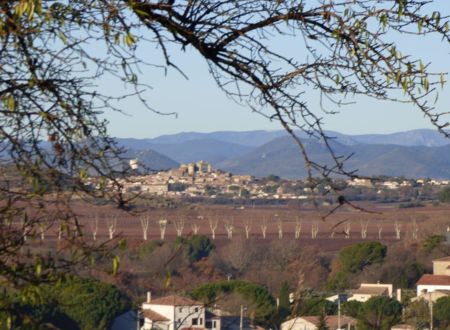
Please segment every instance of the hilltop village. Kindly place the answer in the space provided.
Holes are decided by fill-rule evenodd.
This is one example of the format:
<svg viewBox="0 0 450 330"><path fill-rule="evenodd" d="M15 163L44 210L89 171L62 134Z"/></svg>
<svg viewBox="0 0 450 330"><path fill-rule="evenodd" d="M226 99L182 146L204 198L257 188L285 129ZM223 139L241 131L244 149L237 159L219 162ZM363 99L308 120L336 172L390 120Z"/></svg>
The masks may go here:
<svg viewBox="0 0 450 330"><path fill-rule="evenodd" d="M210 163L202 161L186 164L182 164L179 168L156 172L151 174L140 174L139 169L139 164L137 160L131 160L129 166L135 173L119 181L125 191L174 198L186 197L191 198L199 197L211 199L224 198L228 199L275 200L306 200L318 194L322 195L333 190L346 191L346 195L358 199L380 200L387 201L391 199L399 201L436 199L437 194L450 185L450 180L429 179L431 178L415 179L382 177L367 179L363 178L324 180L318 180L312 183L305 180L286 180L274 175L258 178L248 175L236 175L218 169L214 169ZM89 183L94 184L95 180L91 179Z"/></svg>

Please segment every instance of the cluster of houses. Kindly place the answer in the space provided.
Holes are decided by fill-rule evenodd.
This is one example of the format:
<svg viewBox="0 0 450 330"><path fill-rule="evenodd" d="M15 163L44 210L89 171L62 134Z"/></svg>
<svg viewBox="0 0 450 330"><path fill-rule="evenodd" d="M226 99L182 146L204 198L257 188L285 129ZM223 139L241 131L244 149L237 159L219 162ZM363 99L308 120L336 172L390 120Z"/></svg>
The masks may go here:
<svg viewBox="0 0 450 330"><path fill-rule="evenodd" d="M257 330L262 329L252 323L250 319L243 317L242 310L240 315L231 315L215 307L211 309L202 303L183 296L173 295L152 299L151 294L147 293L147 299L142 305L138 313L129 313L118 318L111 329L116 330L138 329L143 330L231 330ZM417 296L413 300L425 299L428 303L433 303L441 297L450 296L450 256L433 261L433 274L424 274L417 283ZM344 295L337 295L326 298L330 301L339 302L343 300L365 302L374 296L384 296L401 300L401 289L394 290L392 284L374 283L362 283L359 288L350 291ZM291 318L281 324L281 330L317 330L321 320L318 315ZM325 316L325 322L330 330L356 329L357 320L352 317L340 314ZM401 324L391 327L391 330L415 330L411 325Z"/></svg>
<svg viewBox="0 0 450 330"><path fill-rule="evenodd" d="M178 168L144 175L140 172L138 160L132 159L129 165L134 171L135 175L127 177L120 182L126 191L143 193L168 197L204 197L215 198L219 196L230 196L234 198L246 197L254 199L309 199L313 191L303 180L285 180L281 183L258 179L249 175L236 175L213 168L209 162L199 161L195 163L183 164ZM423 179L411 180L396 179L374 180L362 178L355 178L342 183L349 187L375 189L380 193L384 190L394 190L406 187L430 185L435 186L441 186L450 185L450 180ZM87 184L96 187L95 178L88 178ZM324 190L332 188L325 185ZM313 189L319 191L317 187Z"/></svg>

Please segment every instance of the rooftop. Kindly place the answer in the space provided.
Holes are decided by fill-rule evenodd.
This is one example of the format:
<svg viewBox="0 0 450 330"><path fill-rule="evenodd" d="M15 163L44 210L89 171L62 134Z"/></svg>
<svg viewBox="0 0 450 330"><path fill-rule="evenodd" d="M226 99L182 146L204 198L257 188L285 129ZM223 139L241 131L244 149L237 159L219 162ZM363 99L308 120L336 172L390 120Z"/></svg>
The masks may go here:
<svg viewBox="0 0 450 330"><path fill-rule="evenodd" d="M433 262L450 262L450 256L446 256L448 257L445 257L433 260Z"/></svg>
<svg viewBox="0 0 450 330"><path fill-rule="evenodd" d="M426 274L421 277L417 283L417 285L439 285L450 286L450 276L446 275L438 275Z"/></svg>
<svg viewBox="0 0 450 330"><path fill-rule="evenodd" d="M330 315L325 317L326 321L328 327L333 328L337 328L338 324L338 316L336 315ZM340 319L341 323L341 327L348 324L352 325L356 325L357 321L353 318L348 316L342 315L341 315ZM298 317L305 320L315 325L319 325L320 317L318 316L305 316L301 317Z"/></svg>
<svg viewBox="0 0 450 330"><path fill-rule="evenodd" d="M153 321L170 321L169 319L150 309L144 309L143 312L144 317L149 319Z"/></svg>
<svg viewBox="0 0 450 330"><path fill-rule="evenodd" d="M388 293L388 291L387 287L363 287L363 286L355 290L352 290L352 294L356 294L375 295L383 295Z"/></svg>
<svg viewBox="0 0 450 330"><path fill-rule="evenodd" d="M202 302L196 301L186 297L175 295L171 295L169 296L161 297L150 301L149 304L155 305L159 305L180 306L195 306L199 305L201 306L205 305Z"/></svg>

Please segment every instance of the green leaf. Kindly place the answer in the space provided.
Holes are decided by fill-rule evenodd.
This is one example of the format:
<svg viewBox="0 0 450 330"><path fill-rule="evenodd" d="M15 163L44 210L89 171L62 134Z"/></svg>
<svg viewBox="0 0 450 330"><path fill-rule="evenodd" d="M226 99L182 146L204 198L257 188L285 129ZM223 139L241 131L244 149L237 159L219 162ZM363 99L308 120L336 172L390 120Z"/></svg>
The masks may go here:
<svg viewBox="0 0 450 330"><path fill-rule="evenodd" d="M114 256L113 259L112 264L113 262L112 269L112 273L114 276L117 274L119 267L120 263L120 259L119 256Z"/></svg>
<svg viewBox="0 0 450 330"><path fill-rule="evenodd" d="M86 179L87 177L87 172L86 170L82 168L82 169L79 170L79 173L80 179Z"/></svg>
<svg viewBox="0 0 450 330"><path fill-rule="evenodd" d="M36 262L35 267L35 273L37 277L40 277L42 272L42 266L41 261L39 258Z"/></svg>

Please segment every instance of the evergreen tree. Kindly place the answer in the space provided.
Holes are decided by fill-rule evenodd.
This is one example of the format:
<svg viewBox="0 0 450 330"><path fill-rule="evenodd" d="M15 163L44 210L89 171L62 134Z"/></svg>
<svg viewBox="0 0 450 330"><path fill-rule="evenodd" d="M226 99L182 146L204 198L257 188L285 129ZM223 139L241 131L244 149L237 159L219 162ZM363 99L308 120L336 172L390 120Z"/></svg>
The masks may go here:
<svg viewBox="0 0 450 330"><path fill-rule="evenodd" d="M327 314L326 316L325 310L322 310L322 312L319 316L319 323L317 327L318 330L329 330L329 327L327 326L326 319Z"/></svg>
<svg viewBox="0 0 450 330"><path fill-rule="evenodd" d="M288 282L287 281L283 281L281 285L279 296L279 308L278 312L279 314L280 320L282 320L287 317L290 313L290 304L289 295L290 291Z"/></svg>

